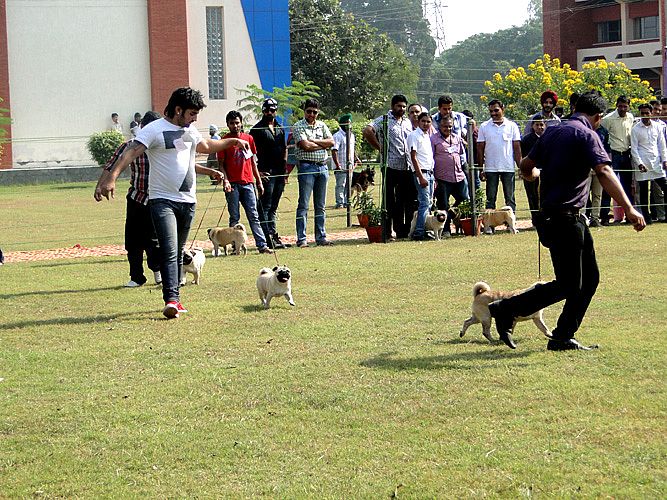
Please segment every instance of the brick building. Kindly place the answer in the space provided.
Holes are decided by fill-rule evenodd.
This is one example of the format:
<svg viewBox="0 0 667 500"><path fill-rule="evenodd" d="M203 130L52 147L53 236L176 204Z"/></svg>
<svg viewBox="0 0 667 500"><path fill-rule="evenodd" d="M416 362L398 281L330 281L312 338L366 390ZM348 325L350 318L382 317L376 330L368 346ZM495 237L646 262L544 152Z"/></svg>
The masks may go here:
<svg viewBox="0 0 667 500"><path fill-rule="evenodd" d="M11 143L5 144L0 168L61 165L90 165L92 161L84 145L93 132L108 129L111 112L118 112L126 134L134 113L151 109L162 112L174 87L189 85L203 91L207 104L196 124L207 131L209 122L223 125L226 113L237 106L238 89L254 84L270 90L291 83L288 0L125 0L121 1L61 0L0 0L0 97L5 100L0 106L10 110L12 123L9 128Z"/></svg>
<svg viewBox="0 0 667 500"><path fill-rule="evenodd" d="M601 59L611 62L622 62L643 79L648 80L655 90L666 89L664 80L665 52L665 0L543 0L544 51L579 70L584 63Z"/></svg>

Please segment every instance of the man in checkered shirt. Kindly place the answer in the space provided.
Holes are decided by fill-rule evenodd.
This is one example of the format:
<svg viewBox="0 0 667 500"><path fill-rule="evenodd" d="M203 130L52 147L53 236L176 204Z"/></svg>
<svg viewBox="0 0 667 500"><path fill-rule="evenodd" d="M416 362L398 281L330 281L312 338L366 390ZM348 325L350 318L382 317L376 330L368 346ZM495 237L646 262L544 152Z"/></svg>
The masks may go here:
<svg viewBox="0 0 667 500"><path fill-rule="evenodd" d="M147 280L144 274L143 261L143 253L146 252L148 266L154 273L155 283L161 283L159 247L157 238L148 206L148 186L149 164L147 155L144 153L130 164L131 172L130 186L126 197L127 203L125 229L125 245L130 271L130 280L124 287L132 288L142 286ZM132 140L120 145L105 166L102 177L106 176L112 169ZM140 124L142 128L153 121L161 117L159 113L148 111L142 119Z"/></svg>
<svg viewBox="0 0 667 500"><path fill-rule="evenodd" d="M312 194L315 216L315 241L318 246L328 246L333 244L326 238L325 223L326 215L325 211L326 191L329 174L327 160L328 156L327 149L334 147L334 140L328 126L317 118L320 106L316 99L307 99L304 104L304 113L305 117L294 125L293 131L298 167L298 175L299 195L296 218L297 247L302 248L307 246L306 228L309 202Z"/></svg>
<svg viewBox="0 0 667 500"><path fill-rule="evenodd" d="M411 161L407 144L407 139L413 129L410 119L406 116L407 98L403 95L394 95L391 102L391 109L388 113L388 152L386 178L386 205L396 238L407 238L414 212L417 208L417 193L411 168ZM382 143L384 139L382 135L382 127L383 115L366 126L363 131L363 136L370 145L378 151L382 151Z"/></svg>

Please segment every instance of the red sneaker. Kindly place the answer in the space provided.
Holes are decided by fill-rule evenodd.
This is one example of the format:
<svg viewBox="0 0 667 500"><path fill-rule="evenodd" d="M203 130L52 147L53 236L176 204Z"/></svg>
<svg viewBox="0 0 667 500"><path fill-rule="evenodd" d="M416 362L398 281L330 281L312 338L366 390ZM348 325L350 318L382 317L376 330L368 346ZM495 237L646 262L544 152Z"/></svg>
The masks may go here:
<svg viewBox="0 0 667 500"><path fill-rule="evenodd" d="M171 301L166 303L163 310L163 314L166 318L170 319L179 318L179 307L180 303L176 301Z"/></svg>
<svg viewBox="0 0 667 500"><path fill-rule="evenodd" d="M176 303L178 309L178 313L186 313L189 311L179 302Z"/></svg>

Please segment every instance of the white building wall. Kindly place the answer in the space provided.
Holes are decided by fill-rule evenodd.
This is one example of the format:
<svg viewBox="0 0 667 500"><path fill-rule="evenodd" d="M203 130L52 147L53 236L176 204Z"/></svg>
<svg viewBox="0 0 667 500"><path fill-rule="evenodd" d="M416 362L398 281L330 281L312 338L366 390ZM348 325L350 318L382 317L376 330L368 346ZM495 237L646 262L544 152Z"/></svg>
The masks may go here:
<svg viewBox="0 0 667 500"><path fill-rule="evenodd" d="M260 77L255 62L254 54L240 0L187 0L189 55L189 69L190 85L204 94L207 107L200 113L197 126L203 133L208 134L208 125L213 123L221 127L225 127L225 117L228 112L238 108L237 101L242 95L235 89L244 88L251 83L261 87ZM222 6L223 8L226 100L212 100L208 98L208 83L206 33L206 6ZM250 117L245 123L247 131L255 122Z"/></svg>
<svg viewBox="0 0 667 500"><path fill-rule="evenodd" d="M111 112L117 112L127 135L134 111L143 113L150 108L150 75L146 0L6 0L11 98L14 166L73 165L89 165L94 163L84 145L91 133L108 129Z"/></svg>

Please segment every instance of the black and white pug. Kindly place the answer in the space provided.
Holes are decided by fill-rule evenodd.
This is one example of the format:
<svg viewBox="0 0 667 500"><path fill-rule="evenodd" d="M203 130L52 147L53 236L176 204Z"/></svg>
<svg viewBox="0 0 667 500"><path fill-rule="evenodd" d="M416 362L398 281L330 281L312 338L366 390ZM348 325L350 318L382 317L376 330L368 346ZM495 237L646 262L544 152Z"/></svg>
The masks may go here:
<svg viewBox="0 0 667 500"><path fill-rule="evenodd" d="M291 271L285 266L277 266L272 269L266 268L262 268L256 282L259 297L264 308L269 310L271 298L283 295L291 306L295 306L291 291Z"/></svg>
<svg viewBox="0 0 667 500"><path fill-rule="evenodd" d="M205 262L205 255L202 248L183 249L183 263L181 271L180 284L181 286L185 285L187 281L186 277L186 273L192 273L194 278L192 283L198 285Z"/></svg>

